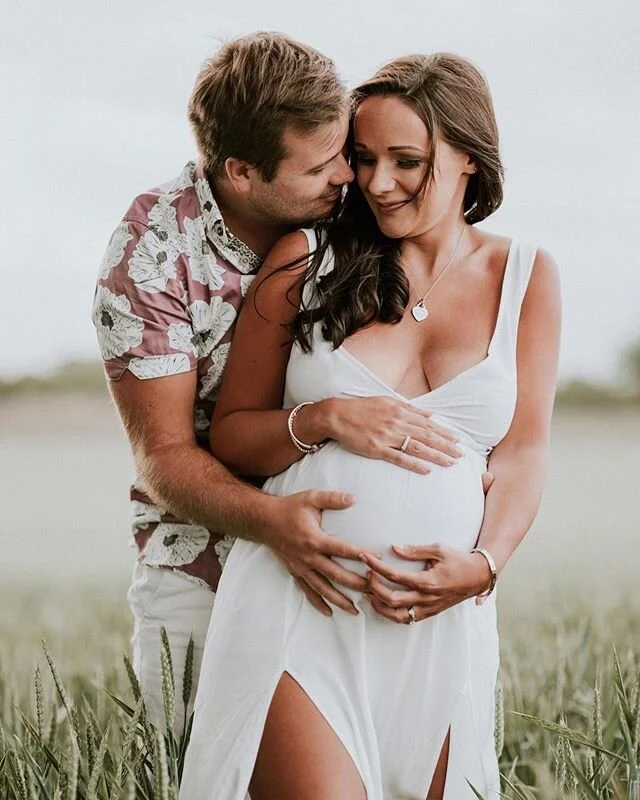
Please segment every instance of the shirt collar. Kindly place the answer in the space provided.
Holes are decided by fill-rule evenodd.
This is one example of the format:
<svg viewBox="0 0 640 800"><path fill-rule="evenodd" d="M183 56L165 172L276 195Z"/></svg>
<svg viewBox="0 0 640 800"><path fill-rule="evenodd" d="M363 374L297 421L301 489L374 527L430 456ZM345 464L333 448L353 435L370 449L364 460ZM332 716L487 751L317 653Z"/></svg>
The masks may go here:
<svg viewBox="0 0 640 800"><path fill-rule="evenodd" d="M242 273L253 273L262 265L262 259L228 229L218 205L215 200L201 160L196 163L190 162L189 166L207 236L216 247L220 254Z"/></svg>

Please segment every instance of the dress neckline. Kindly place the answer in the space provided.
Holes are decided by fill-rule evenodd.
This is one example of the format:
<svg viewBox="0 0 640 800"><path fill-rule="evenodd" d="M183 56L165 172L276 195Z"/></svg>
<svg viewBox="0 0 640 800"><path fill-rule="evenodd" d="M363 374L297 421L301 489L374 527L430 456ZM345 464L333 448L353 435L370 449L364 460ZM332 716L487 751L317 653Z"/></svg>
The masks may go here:
<svg viewBox="0 0 640 800"><path fill-rule="evenodd" d="M463 370L443 383L422 394L412 397L407 397L394 389L383 380L345 347L344 343L334 351L353 364L370 377L382 387L393 394L398 398L406 402L413 403L436 394L484 364L487 363L492 353L492 349L500 326L504 311L506 286L511 263L515 249L515 240L511 239L509 247L502 280L499 305L495 326L484 358Z"/></svg>

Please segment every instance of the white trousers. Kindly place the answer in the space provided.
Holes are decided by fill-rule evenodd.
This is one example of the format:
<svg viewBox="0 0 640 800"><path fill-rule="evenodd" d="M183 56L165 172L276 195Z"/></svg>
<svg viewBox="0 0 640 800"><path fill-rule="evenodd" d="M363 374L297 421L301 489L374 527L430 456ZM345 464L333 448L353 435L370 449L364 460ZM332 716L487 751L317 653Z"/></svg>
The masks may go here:
<svg viewBox="0 0 640 800"><path fill-rule="evenodd" d="M127 597L134 619L132 642L134 672L139 680L149 719L164 730L165 722L160 655L162 626L166 629L170 647L174 672L176 713L173 731L178 738L183 731L185 716L182 696L184 668L189 638L194 638L193 681L186 716L187 721L192 712L200 674L203 650L215 597L214 592L193 582L176 572L136 564ZM251 800L248 793L244 800Z"/></svg>
<svg viewBox="0 0 640 800"><path fill-rule="evenodd" d="M162 679L160 655L162 626L166 629L171 652L175 682L176 713L174 731L178 737L182 733L184 724L183 679L188 642L191 636L194 640L193 683L186 719L191 714L199 677L204 644L213 606L215 593L170 570L160 569L138 564L134 570L132 582L127 595L134 620L132 643L134 670L138 678L150 720L161 728L165 728L165 717L162 690Z"/></svg>

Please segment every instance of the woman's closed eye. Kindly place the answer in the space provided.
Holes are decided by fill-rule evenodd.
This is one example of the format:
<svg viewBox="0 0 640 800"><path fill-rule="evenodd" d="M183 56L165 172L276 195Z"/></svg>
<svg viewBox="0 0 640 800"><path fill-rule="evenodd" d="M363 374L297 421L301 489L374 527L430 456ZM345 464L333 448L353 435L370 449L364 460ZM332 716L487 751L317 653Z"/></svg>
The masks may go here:
<svg viewBox="0 0 640 800"><path fill-rule="evenodd" d="M398 167L404 169L414 169L420 167L423 162L421 159L396 159L394 163ZM357 164L364 166L371 166L376 163L376 159L372 156L362 153L356 153L356 158Z"/></svg>

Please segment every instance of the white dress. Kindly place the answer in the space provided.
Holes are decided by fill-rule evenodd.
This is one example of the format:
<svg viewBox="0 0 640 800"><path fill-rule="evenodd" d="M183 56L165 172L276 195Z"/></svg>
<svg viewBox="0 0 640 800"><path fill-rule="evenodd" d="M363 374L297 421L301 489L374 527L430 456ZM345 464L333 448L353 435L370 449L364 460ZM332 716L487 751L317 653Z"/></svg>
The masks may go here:
<svg viewBox="0 0 640 800"><path fill-rule="evenodd" d="M472 598L410 627L379 616L360 593L343 588L361 611L356 617L338 609L328 618L313 607L269 547L239 539L232 548L220 583L204 651L193 729L183 776L180 800L245 800L270 702L282 673L287 671L302 687L335 731L358 768L369 800L425 800L447 731L451 729L445 800L475 798L467 780L486 798L498 798L499 780L494 740L494 691L499 662L495 596L479 607ZM280 496L311 488L351 492L358 502L348 510L323 513L323 530L374 551L407 569L421 570L423 564L400 559L389 549L392 544L441 543L467 551L474 547L483 518L484 498L481 480L491 450L509 430L516 402L516 340L520 310L536 251L512 241L506 265L497 322L486 358L441 386L409 401L432 412L434 421L457 432L464 455L456 465L420 475L381 461L356 456L332 441L315 454L308 455L265 483L265 491ZM316 326L313 351L306 355L294 344L287 369L284 408L333 396L400 396L342 347L334 351ZM344 566L365 572L365 565L350 561ZM313 231L306 231L311 251L316 247ZM325 271L333 266L328 254Z"/></svg>

